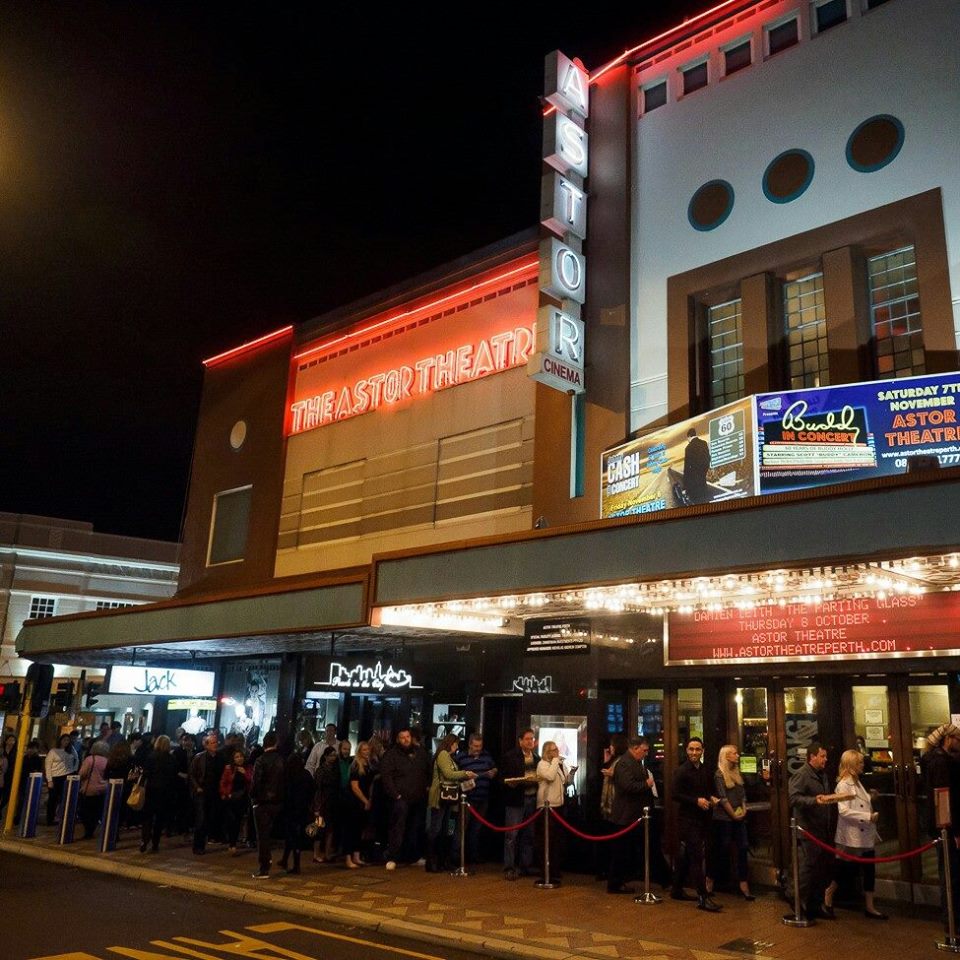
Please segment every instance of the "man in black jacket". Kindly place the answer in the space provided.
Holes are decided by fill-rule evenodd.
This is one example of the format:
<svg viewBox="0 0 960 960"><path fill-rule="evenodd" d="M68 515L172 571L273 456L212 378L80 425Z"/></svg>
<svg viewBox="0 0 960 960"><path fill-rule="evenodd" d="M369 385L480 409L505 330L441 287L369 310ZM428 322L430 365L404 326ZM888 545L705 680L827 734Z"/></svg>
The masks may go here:
<svg viewBox="0 0 960 960"><path fill-rule="evenodd" d="M194 821L193 850L194 854L201 855L205 853L208 836L220 837L220 817L221 805L219 793L219 786L224 767L218 749L218 737L216 733L209 733L203 740L203 750L191 759L188 774L189 793L193 804Z"/></svg>
<svg viewBox="0 0 960 960"><path fill-rule="evenodd" d="M825 800L831 793L825 771L828 757L826 749L815 741L808 745L806 762L789 780L788 797L791 810L799 826L823 842L831 845L834 841L836 822L836 807ZM801 835L799 846L798 871L801 907L808 919L824 918L835 919L834 909L824 903L824 893L833 876L834 855Z"/></svg>
<svg viewBox="0 0 960 960"><path fill-rule="evenodd" d="M504 784L505 821L507 826L516 825L528 819L536 811L537 791L536 772L540 758L535 749L536 742L533 730L528 728L520 734L517 747L504 754L501 765L501 774L504 779L526 778L527 782L518 785ZM527 875L531 872L533 861L533 827L527 826L520 830L512 830L505 833L504 852L504 870L506 880L516 880L519 875Z"/></svg>
<svg viewBox="0 0 960 960"><path fill-rule="evenodd" d="M252 876L257 879L268 878L271 862L271 836L274 822L282 807L284 778L284 762L277 750L277 734L271 730L264 737L263 743L264 751L255 763L250 793L257 834L259 869Z"/></svg>
<svg viewBox="0 0 960 960"><path fill-rule="evenodd" d="M705 884L705 856L713 809L719 801L715 795L714 776L702 763L704 748L703 742L698 736L687 740L686 749L687 760L675 771L672 787L672 800L679 805L678 818L679 853L674 872L671 898L678 900L693 900L683 889L688 874L697 891L698 909L716 913L722 908L710 897Z"/></svg>
<svg viewBox="0 0 960 960"><path fill-rule="evenodd" d="M410 728L405 728L398 731L395 744L384 755L380 765L381 783L385 795L391 802L389 821L386 870L395 870L406 850L408 860L415 860L418 826L425 821L425 806L432 773L430 758L424 749L414 743Z"/></svg>
<svg viewBox="0 0 960 960"><path fill-rule="evenodd" d="M945 930L949 936L946 895L944 855L948 856L951 867L954 916L960 922L960 839L960 727L952 724L943 724L927 737L927 749L921 759L921 771L928 800L926 813L927 831L931 837L940 837L936 807L938 789L947 789L951 823L951 827L947 828L948 842L946 852L938 846L938 861L940 873L942 914Z"/></svg>
<svg viewBox="0 0 960 960"><path fill-rule="evenodd" d="M643 816L643 807L654 808L653 775L645 768L644 761L649 751L649 744L646 738L634 736L629 739L627 752L618 759L613 775L614 797L610 820L621 829L635 822ZM636 854L638 839L638 831L634 830L616 839L607 884L607 892L614 894L634 893L633 889L624 885L636 872Z"/></svg>

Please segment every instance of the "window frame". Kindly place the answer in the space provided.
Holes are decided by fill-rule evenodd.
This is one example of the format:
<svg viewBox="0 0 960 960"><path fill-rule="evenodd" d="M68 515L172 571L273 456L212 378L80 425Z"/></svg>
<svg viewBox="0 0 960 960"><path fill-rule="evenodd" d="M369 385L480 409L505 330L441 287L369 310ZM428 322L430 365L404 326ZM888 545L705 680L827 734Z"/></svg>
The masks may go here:
<svg viewBox="0 0 960 960"><path fill-rule="evenodd" d="M640 116L642 117L650 113L667 105L670 101L670 85L666 76L662 76L657 79L641 84L640 89ZM664 102L648 109L646 105L646 92L661 86L664 88Z"/></svg>
<svg viewBox="0 0 960 960"><path fill-rule="evenodd" d="M28 619L46 619L56 616L59 598L46 595L31 595L28 613ZM49 612L39 609L40 605L46 605L47 603L51 604Z"/></svg>
<svg viewBox="0 0 960 960"><path fill-rule="evenodd" d="M251 500L252 496L253 484L250 483L220 491L214 494L212 504L205 564L206 568L220 567L244 562L246 558L246 548L249 537L249 514L247 528L247 538L244 543L244 555L237 558L215 561L211 559L216 524L217 512L220 498L247 490L251 491Z"/></svg>
<svg viewBox="0 0 960 960"><path fill-rule="evenodd" d="M801 44L800 16L798 10L793 10L785 15L763 26L764 44L764 59L769 59ZM784 26L791 21L796 25L796 41L776 51L772 51L770 43L771 32Z"/></svg>
<svg viewBox="0 0 960 960"><path fill-rule="evenodd" d="M829 4L837 2L837 0L811 0L811 31L815 37L827 32L831 29L849 21L851 16L850 0L839 0L843 4L844 10L844 15L842 19L823 27L819 24L818 11Z"/></svg>
<svg viewBox="0 0 960 960"><path fill-rule="evenodd" d="M721 61L721 80L725 79L729 76L733 76L754 65L755 61L754 38L752 34L746 34L720 47ZM727 57L728 53L746 45L749 48L750 58L748 63L731 72L727 70Z"/></svg>
<svg viewBox="0 0 960 960"><path fill-rule="evenodd" d="M685 64L677 69L680 75L680 98L682 99L708 87L711 81L710 55L707 53L694 60ZM687 74L702 67L705 69L705 78L703 84L688 91L686 89L686 78Z"/></svg>

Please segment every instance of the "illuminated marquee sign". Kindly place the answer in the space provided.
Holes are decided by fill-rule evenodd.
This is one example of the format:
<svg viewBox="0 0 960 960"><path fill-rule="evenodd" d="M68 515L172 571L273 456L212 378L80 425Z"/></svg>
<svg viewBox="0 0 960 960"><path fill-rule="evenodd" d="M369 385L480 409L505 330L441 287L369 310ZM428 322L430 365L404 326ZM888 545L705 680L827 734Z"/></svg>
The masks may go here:
<svg viewBox="0 0 960 960"><path fill-rule="evenodd" d="M388 666L385 671L379 660L374 667L360 665L350 666L337 662L331 663L328 681L322 681L317 685L343 689L375 690L377 691L401 689L422 689L421 685L415 685L411 674L405 670Z"/></svg>
<svg viewBox="0 0 960 960"><path fill-rule="evenodd" d="M425 395L527 364L534 349L536 332L533 327L519 326L444 352L423 357L409 364L401 364L294 402L291 406L291 435L364 414L415 397Z"/></svg>
<svg viewBox="0 0 960 960"><path fill-rule="evenodd" d="M541 224L554 235L540 243L540 291L551 302L541 308L538 315L536 352L527 365L528 375L539 382L569 394L584 393L584 330L579 311L586 298L586 261L581 249L586 233L587 195L582 186L589 170L589 138L583 126L589 111L589 76L581 64L556 51L546 58L545 99L557 109L545 119L543 160L550 169L543 176L541 190Z"/></svg>
<svg viewBox="0 0 960 960"><path fill-rule="evenodd" d="M113 694L174 696L186 698L206 698L213 696L215 674L211 671L203 671L145 667L115 666L111 670L107 692Z"/></svg>

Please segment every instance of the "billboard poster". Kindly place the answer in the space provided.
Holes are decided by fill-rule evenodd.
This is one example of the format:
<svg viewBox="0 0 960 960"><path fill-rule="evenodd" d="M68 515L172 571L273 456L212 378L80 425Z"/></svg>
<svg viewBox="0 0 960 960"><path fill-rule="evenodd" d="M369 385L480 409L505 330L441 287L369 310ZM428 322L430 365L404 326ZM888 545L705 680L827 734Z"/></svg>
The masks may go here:
<svg viewBox="0 0 960 960"><path fill-rule="evenodd" d="M960 465L960 428L957 423L957 402L960 391L960 372L756 395L757 438L760 494L826 485L907 472L911 457L936 456L941 466Z"/></svg>
<svg viewBox="0 0 960 960"><path fill-rule="evenodd" d="M751 496L756 493L754 458L754 418L751 398L745 398L702 415L656 431L604 452L601 465L601 517L607 518L650 513L695 504L711 503Z"/></svg>
<svg viewBox="0 0 960 960"><path fill-rule="evenodd" d="M867 659L909 656L952 656L960 652L960 631L956 628L960 612L960 592L944 592L876 597L839 598L813 603L762 604L748 609L697 610L689 614L669 613L666 618L664 657L665 665L706 665Z"/></svg>

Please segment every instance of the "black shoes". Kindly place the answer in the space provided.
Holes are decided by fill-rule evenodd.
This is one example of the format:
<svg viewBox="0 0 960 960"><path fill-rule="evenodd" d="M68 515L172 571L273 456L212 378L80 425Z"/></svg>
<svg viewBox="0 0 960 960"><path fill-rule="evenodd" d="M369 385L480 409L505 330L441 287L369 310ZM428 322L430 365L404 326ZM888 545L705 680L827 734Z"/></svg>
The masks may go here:
<svg viewBox="0 0 960 960"><path fill-rule="evenodd" d="M259 871L258 872L251 874L251 878L256 879L265 879L270 877L269 872Z"/></svg>
<svg viewBox="0 0 960 960"><path fill-rule="evenodd" d="M717 904L710 896L699 896L697 904L697 909L703 910L709 912L720 912L722 908L721 905Z"/></svg>
<svg viewBox="0 0 960 960"><path fill-rule="evenodd" d="M836 920L836 915L833 907L825 903L820 905L819 910L815 913L813 913L814 918L832 920Z"/></svg>
<svg viewBox="0 0 960 960"><path fill-rule="evenodd" d="M680 901L688 901L692 902L698 898L688 894L684 890L680 890L672 890L670 895L672 899Z"/></svg>
<svg viewBox="0 0 960 960"><path fill-rule="evenodd" d="M867 919L881 921L885 921L889 918L887 915L881 912L873 912L864 910L864 914Z"/></svg>
<svg viewBox="0 0 960 960"><path fill-rule="evenodd" d="M756 900L756 897L751 893L740 890L739 894L742 899L748 902L752 902Z"/></svg>

